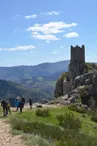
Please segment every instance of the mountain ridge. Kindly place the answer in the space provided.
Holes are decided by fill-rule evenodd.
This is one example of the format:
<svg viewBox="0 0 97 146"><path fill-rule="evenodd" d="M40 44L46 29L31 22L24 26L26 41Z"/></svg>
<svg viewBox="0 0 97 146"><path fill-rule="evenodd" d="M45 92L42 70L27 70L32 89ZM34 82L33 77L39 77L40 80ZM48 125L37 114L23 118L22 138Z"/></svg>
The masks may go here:
<svg viewBox="0 0 97 146"><path fill-rule="evenodd" d="M33 66L24 66L26 65L21 66L5 67L0 67L0 79L15 81L17 79L22 79L34 77L41 76L50 76L54 73L59 72L66 72L68 70L69 60L64 61L49 63L44 63Z"/></svg>

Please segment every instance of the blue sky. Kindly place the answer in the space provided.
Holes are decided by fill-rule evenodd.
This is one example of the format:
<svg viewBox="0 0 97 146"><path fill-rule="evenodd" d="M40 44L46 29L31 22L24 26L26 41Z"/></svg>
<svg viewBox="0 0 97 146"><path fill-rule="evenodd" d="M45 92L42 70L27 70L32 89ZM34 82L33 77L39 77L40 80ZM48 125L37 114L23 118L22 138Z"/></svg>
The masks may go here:
<svg viewBox="0 0 97 146"><path fill-rule="evenodd" d="M86 61L92 62L97 61L97 0L4 0L0 2L0 66L5 66L28 65L34 65L45 62L53 62L70 59L70 45L80 45L84 44L86 48Z"/></svg>

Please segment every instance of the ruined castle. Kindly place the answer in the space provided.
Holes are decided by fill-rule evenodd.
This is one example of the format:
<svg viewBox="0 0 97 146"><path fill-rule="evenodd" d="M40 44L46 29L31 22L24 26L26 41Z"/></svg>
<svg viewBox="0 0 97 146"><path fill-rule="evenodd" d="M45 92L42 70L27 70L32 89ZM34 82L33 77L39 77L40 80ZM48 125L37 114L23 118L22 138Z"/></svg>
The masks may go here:
<svg viewBox="0 0 97 146"><path fill-rule="evenodd" d="M83 44L82 47L79 47L78 45L74 47L72 45L71 48L71 55L70 53L71 57L70 62L68 70L68 80L66 81L64 81L63 86L64 92L63 90L64 94L68 94L68 92L69 92L71 87L73 84L75 77L76 77L84 73L85 65L85 47Z"/></svg>

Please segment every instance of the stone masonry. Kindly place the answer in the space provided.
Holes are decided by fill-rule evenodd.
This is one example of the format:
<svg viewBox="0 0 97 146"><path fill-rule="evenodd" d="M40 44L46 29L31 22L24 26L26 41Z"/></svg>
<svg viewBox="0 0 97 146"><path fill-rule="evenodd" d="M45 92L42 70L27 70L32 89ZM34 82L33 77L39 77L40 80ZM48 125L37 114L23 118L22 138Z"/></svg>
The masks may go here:
<svg viewBox="0 0 97 146"><path fill-rule="evenodd" d="M80 75L84 73L85 63L85 48L83 44L82 47L77 46L75 47L71 46L71 58L69 68L69 78L71 83L73 84L75 77Z"/></svg>
<svg viewBox="0 0 97 146"><path fill-rule="evenodd" d="M68 81L64 81L63 84L63 90L64 94L68 94L70 92L71 88L74 83L74 79L78 76L84 73L85 63L85 48L83 44L82 47L79 47L78 45L74 47L72 45L71 48L71 58L68 70Z"/></svg>

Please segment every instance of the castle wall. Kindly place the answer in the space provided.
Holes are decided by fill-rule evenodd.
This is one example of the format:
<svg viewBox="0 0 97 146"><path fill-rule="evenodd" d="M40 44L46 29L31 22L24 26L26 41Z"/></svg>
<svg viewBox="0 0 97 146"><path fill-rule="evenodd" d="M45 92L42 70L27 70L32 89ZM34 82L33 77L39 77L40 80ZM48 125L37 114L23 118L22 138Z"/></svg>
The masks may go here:
<svg viewBox="0 0 97 146"><path fill-rule="evenodd" d="M75 47L71 46L71 55L70 53L71 57L71 58L68 70L68 79L71 81L66 82L68 81L64 81L63 84L63 93L64 95L69 93L71 89L72 85L74 85L74 81L75 77L76 77L84 73L85 63L85 48L83 44L82 47L76 46Z"/></svg>
<svg viewBox="0 0 97 146"><path fill-rule="evenodd" d="M77 46L75 47L71 46L71 58L69 68L69 76L70 80L72 83L73 85L73 82L76 76L78 76L84 73L85 61L85 48L83 44L82 47Z"/></svg>
<svg viewBox="0 0 97 146"><path fill-rule="evenodd" d="M77 61L80 62L85 62L85 47L83 46L81 47L77 46L75 47L71 46L71 55L70 53L71 57L71 62Z"/></svg>

